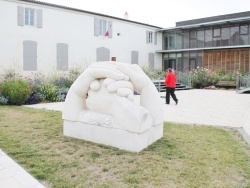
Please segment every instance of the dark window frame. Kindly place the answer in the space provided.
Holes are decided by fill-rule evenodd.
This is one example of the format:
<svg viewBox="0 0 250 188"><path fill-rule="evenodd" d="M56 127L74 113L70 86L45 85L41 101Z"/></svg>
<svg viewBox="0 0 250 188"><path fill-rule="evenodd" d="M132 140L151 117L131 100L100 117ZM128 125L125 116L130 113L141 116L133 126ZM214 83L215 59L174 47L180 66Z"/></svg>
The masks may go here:
<svg viewBox="0 0 250 188"><path fill-rule="evenodd" d="M190 30L190 39L197 39L197 30ZM194 36L192 36L192 33L194 33Z"/></svg>
<svg viewBox="0 0 250 188"><path fill-rule="evenodd" d="M239 25L239 34L242 35L248 35L249 33L249 25L245 24L243 25ZM242 33L241 26L247 26L247 33Z"/></svg>

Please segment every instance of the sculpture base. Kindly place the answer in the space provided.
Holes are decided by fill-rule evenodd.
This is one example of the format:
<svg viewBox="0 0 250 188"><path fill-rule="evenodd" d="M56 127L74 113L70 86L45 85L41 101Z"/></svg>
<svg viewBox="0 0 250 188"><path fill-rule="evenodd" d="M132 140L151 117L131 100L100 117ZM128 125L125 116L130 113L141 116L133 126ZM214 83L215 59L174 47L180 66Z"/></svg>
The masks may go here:
<svg viewBox="0 0 250 188"><path fill-rule="evenodd" d="M87 124L80 122L76 122L64 120L63 135L75 138L82 139L96 143L102 144L115 147L124 150L134 152L138 152L144 149L159 139L163 136L163 124L157 126L153 126L149 129L141 133L137 133L131 132L124 130L93 125Z"/></svg>

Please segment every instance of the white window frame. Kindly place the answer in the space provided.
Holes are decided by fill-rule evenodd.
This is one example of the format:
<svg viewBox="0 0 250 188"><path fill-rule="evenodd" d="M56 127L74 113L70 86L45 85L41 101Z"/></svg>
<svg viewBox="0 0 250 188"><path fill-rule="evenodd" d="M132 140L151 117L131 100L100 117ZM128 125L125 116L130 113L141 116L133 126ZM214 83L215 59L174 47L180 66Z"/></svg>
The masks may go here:
<svg viewBox="0 0 250 188"><path fill-rule="evenodd" d="M35 26L35 9L29 8L25 8L24 15L24 22L26 26Z"/></svg>

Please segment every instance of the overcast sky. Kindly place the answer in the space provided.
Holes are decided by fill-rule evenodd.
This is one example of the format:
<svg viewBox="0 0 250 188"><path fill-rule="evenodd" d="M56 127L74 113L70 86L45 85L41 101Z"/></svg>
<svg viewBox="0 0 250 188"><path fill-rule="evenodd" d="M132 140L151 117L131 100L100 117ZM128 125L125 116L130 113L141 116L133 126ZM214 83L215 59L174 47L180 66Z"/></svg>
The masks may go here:
<svg viewBox="0 0 250 188"><path fill-rule="evenodd" d="M103 14L120 18L124 18L124 13L128 12L130 20L148 24L165 28L175 26L175 22L188 20L193 19L208 17L241 12L250 11L250 0L151 0L153 1L147 0L41 0L41 1L70 7L79 9Z"/></svg>

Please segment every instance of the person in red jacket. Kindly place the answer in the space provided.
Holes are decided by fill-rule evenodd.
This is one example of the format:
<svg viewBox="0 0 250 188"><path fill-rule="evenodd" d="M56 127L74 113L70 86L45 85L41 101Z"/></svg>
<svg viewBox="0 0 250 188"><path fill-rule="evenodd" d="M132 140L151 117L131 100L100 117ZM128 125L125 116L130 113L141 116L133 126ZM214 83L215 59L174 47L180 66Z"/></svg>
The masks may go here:
<svg viewBox="0 0 250 188"><path fill-rule="evenodd" d="M178 100L175 94L176 82L176 77L174 73L173 73L171 68L169 68L167 73L166 74L165 82L164 83L166 86L166 104L169 104L170 102L170 94L174 101L175 101L176 105L178 104Z"/></svg>

